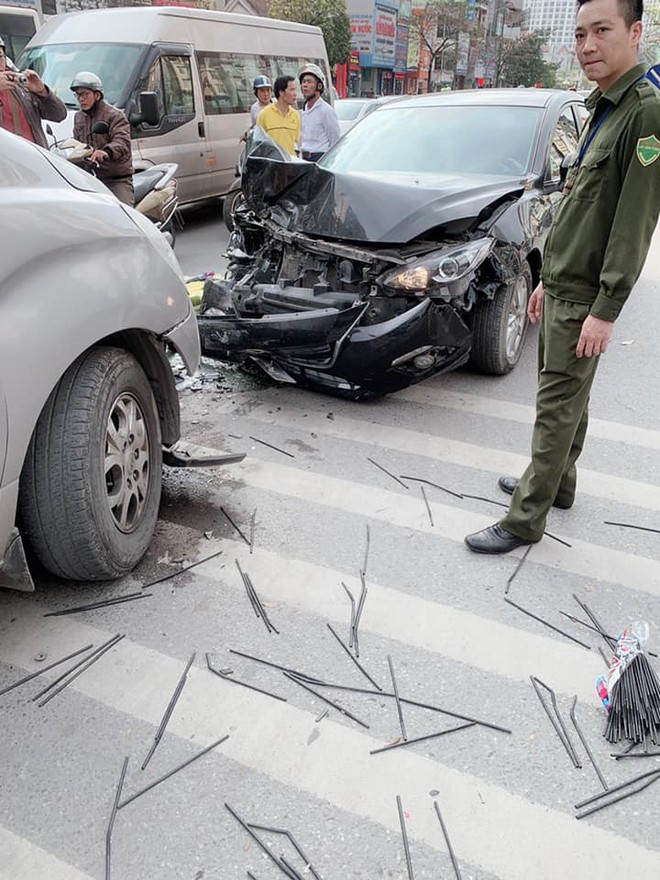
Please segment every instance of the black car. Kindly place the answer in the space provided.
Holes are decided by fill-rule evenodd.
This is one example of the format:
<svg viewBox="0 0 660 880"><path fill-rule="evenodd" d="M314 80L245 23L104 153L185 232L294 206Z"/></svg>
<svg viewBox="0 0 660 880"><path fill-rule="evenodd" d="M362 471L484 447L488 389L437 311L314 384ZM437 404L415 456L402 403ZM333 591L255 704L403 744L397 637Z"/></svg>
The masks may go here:
<svg viewBox="0 0 660 880"><path fill-rule="evenodd" d="M575 93L529 89L468 91L416 97L384 105L357 124L316 165L287 157L258 128L248 148L242 184L247 202L238 209L228 251L230 262L226 281L207 286L198 323L205 353L235 361L256 363L275 379L354 397L391 392L469 362L474 369L497 375L510 371L521 357L527 328L527 301L540 276L543 246L561 190L562 172L574 150L585 114L583 99Z"/></svg>

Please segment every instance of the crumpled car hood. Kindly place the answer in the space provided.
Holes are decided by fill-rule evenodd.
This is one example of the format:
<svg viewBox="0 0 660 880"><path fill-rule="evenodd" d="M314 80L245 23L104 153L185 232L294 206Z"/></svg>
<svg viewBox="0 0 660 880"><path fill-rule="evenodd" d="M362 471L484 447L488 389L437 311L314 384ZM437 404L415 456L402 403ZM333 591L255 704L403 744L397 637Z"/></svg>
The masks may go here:
<svg viewBox="0 0 660 880"><path fill-rule="evenodd" d="M525 180L519 176L396 174L386 177L382 174L336 174L312 163L284 160L251 154L246 161L242 184L249 205L260 214L268 213L270 218L286 229L324 238L383 244L403 244L418 238L434 227L444 227L449 233L460 234L473 227L482 211L493 203L509 195L517 198L524 188Z"/></svg>

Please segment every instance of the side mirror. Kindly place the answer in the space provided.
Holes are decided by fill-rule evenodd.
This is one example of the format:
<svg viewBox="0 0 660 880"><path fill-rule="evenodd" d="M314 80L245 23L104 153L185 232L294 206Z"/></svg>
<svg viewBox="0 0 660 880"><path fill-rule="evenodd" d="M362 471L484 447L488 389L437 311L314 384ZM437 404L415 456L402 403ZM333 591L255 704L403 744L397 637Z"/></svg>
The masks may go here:
<svg viewBox="0 0 660 880"><path fill-rule="evenodd" d="M157 126L160 121L160 114L157 93L150 91L140 92L140 99L141 113L131 114L130 121L134 127L144 122L152 126Z"/></svg>
<svg viewBox="0 0 660 880"><path fill-rule="evenodd" d="M107 122L102 121L98 121L93 124L92 129L92 133L101 135L105 135L109 134L109 127Z"/></svg>

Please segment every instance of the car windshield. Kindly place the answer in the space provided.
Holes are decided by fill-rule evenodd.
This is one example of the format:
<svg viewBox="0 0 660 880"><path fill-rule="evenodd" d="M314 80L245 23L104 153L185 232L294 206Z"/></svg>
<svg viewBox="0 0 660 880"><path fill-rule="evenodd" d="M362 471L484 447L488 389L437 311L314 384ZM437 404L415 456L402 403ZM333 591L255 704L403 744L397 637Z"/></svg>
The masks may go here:
<svg viewBox="0 0 660 880"><path fill-rule="evenodd" d="M530 107L469 105L417 106L398 105L383 108L364 117L359 125L350 130L318 164L330 171L340 173L390 173L439 174L476 173L490 175L522 174L527 171L543 109Z"/></svg>
<svg viewBox="0 0 660 880"><path fill-rule="evenodd" d="M123 106L133 79L132 75L143 49L142 45L128 44L94 43L77 43L73 44L58 44L31 47L21 56L19 64L21 69L34 69L67 106L77 108L78 104L69 88L76 73L80 71L90 71L96 73L103 81L105 100L114 105Z"/></svg>
<svg viewBox="0 0 660 880"><path fill-rule="evenodd" d="M341 121L350 121L355 119L367 102L366 101L348 100L347 101L339 100L334 103L334 108L338 118Z"/></svg>

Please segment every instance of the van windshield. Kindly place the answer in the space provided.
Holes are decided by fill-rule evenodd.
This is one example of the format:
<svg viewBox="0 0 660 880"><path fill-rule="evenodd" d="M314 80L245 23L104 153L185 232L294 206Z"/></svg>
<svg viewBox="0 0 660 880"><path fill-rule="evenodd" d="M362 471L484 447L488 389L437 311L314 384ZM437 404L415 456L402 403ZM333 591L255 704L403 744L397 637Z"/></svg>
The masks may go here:
<svg viewBox="0 0 660 880"><path fill-rule="evenodd" d="M75 97L70 90L70 85L76 73L83 71L93 72L100 77L104 85L104 97L110 103L120 107L124 107L134 81L134 72L139 59L144 49L142 45L128 44L96 43L73 43L71 44L51 44L31 47L24 52L18 63L20 69L33 69L67 106L77 109L78 105Z"/></svg>

